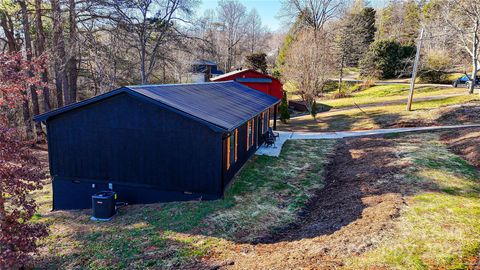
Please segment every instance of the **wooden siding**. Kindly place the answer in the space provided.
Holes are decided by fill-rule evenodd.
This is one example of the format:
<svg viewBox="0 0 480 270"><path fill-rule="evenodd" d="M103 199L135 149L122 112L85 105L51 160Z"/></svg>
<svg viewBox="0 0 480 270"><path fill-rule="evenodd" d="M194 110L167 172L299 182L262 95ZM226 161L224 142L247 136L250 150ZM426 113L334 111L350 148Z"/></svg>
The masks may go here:
<svg viewBox="0 0 480 270"><path fill-rule="evenodd" d="M185 191L209 194L222 194L221 180L222 148L222 134L214 132L206 126L168 110L160 108L125 94L121 94L96 103L54 117L47 122L52 177L62 179L70 179L74 181L90 181L148 186L161 190L181 192Z"/></svg>

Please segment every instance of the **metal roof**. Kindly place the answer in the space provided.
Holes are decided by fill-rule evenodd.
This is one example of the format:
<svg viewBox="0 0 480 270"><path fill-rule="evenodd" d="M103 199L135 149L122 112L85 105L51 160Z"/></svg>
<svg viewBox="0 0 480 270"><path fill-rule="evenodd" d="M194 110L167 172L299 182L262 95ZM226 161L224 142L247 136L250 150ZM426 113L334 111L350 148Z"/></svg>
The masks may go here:
<svg viewBox="0 0 480 270"><path fill-rule="evenodd" d="M212 81L218 81L231 76L240 74L244 73L249 72L255 73L261 75L262 77L269 78L273 80L278 80L278 79L274 77L267 74L262 73L252 69L240 69L242 70L237 70L229 72L224 74L210 79ZM238 77L237 78L238 80Z"/></svg>
<svg viewBox="0 0 480 270"><path fill-rule="evenodd" d="M234 80L238 82L253 83L271 83L272 81L272 79L268 78L237 78Z"/></svg>
<svg viewBox="0 0 480 270"><path fill-rule="evenodd" d="M219 76L212 78L211 81L222 79L233 75L245 72L249 70L250 69L240 69L242 70L237 70L229 72Z"/></svg>
<svg viewBox="0 0 480 270"><path fill-rule="evenodd" d="M146 98L165 108L171 109L196 120L229 131L234 129L270 107L278 103L279 99L276 98L233 81L228 81L224 82L216 82L192 84L179 84L149 85L127 86L93 98L80 102L49 112L34 117L34 121L45 121L51 117L104 99L117 94L126 92L134 96Z"/></svg>

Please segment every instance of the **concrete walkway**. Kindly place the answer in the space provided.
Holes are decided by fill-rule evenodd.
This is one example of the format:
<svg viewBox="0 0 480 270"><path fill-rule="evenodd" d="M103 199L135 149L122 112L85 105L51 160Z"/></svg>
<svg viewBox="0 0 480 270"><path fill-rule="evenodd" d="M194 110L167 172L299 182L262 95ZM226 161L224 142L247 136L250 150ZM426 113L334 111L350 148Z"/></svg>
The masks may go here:
<svg viewBox="0 0 480 270"><path fill-rule="evenodd" d="M280 136L277 139L274 146L267 147L263 145L256 151L256 155L279 156L283 145L287 140L322 139L339 139L351 137L356 137L378 135L386 134L407 132L426 131L435 130L452 129L474 127L480 127L480 124L473 124L469 125L463 125L441 126L419 127L398 128L369 130L352 131L334 132L284 132L282 131L278 132Z"/></svg>

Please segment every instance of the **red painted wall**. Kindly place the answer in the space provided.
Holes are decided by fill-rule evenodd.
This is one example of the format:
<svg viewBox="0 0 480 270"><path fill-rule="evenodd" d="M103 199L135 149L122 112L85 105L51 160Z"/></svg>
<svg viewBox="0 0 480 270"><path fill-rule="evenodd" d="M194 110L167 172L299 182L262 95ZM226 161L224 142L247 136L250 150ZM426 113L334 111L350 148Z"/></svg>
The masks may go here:
<svg viewBox="0 0 480 270"><path fill-rule="evenodd" d="M272 83L262 83L240 82L241 83L252 88L281 99L283 95L283 86L281 82L277 79L268 75L263 74L259 72L252 70L245 70L245 71L230 75L219 79L213 78L212 81L229 81L234 80L238 78L265 78L272 79Z"/></svg>

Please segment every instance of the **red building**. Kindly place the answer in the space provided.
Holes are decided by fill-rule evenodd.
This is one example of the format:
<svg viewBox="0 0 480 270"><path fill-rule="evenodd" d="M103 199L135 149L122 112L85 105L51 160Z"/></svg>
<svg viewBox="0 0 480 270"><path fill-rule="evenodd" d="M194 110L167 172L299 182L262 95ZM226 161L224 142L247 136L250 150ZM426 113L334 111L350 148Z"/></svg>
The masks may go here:
<svg viewBox="0 0 480 270"><path fill-rule="evenodd" d="M236 81L245 85L249 87L278 98L281 99L283 95L283 86L281 82L277 79L273 77L254 70L248 69L234 71L209 79L213 82L218 81Z"/></svg>

